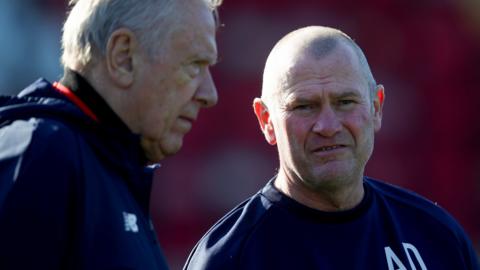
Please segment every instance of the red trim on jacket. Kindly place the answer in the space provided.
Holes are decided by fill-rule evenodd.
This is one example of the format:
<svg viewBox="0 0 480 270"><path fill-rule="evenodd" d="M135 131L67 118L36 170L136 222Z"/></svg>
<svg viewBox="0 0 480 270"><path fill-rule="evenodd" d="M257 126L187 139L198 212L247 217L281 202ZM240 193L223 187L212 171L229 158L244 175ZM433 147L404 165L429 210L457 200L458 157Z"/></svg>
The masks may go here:
<svg viewBox="0 0 480 270"><path fill-rule="evenodd" d="M53 87L59 92L64 95L72 102L78 107L88 116L94 120L94 121L99 122L98 118L88 106L73 93L70 89L58 82L53 82Z"/></svg>

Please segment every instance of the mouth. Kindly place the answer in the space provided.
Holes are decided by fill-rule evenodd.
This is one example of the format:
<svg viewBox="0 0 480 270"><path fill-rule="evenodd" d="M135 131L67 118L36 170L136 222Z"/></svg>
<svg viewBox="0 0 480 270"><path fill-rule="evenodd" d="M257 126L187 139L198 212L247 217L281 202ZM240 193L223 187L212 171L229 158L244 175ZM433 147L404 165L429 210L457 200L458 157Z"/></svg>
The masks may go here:
<svg viewBox="0 0 480 270"><path fill-rule="evenodd" d="M193 124L193 123L196 119L196 117L194 116L179 116L180 119L187 121Z"/></svg>
<svg viewBox="0 0 480 270"><path fill-rule="evenodd" d="M326 152L335 150L344 148L347 146L345 145L337 144L339 145L331 145L323 146L316 148L315 148L313 152Z"/></svg>
<svg viewBox="0 0 480 270"><path fill-rule="evenodd" d="M176 129L181 133L185 134L189 132L191 130L196 119L197 118L193 115L180 115L177 119Z"/></svg>

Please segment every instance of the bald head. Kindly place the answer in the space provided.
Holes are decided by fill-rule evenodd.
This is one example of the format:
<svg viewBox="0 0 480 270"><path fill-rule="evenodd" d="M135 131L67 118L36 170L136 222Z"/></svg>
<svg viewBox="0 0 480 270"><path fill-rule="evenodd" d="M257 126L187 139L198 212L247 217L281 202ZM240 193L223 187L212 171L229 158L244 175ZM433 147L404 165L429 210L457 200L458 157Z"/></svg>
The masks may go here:
<svg viewBox="0 0 480 270"><path fill-rule="evenodd" d="M274 47L268 57L265 67L263 76L262 99L267 102L272 98L278 90L282 88L282 83L291 75L287 72L303 58L307 57L320 61L331 54L336 50L342 47L347 47L351 49L355 56L372 96L375 92L376 84L365 56L357 44L347 35L341 31L333 28L318 26L308 26L310 27L301 28L290 33L283 37Z"/></svg>

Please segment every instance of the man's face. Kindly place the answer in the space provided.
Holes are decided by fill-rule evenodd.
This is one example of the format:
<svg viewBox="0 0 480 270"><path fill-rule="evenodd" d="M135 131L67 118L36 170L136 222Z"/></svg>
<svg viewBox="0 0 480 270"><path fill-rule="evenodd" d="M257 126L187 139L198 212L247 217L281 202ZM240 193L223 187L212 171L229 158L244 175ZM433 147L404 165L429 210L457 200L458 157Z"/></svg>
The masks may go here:
<svg viewBox="0 0 480 270"><path fill-rule="evenodd" d="M165 49L159 59L151 59L145 54L140 72L141 82L139 93L140 101L137 108L140 121L139 125L142 138L142 145L148 158L152 161L157 161L175 153L181 148L184 135L189 132L198 115L201 108L213 106L217 101L217 92L209 70L210 65L215 63L217 56L217 51L215 39L215 33L216 29L211 10L202 1L196 0L184 5L179 23L179 28L173 32Z"/></svg>
<svg viewBox="0 0 480 270"><path fill-rule="evenodd" d="M381 104L376 101L372 103L369 90L356 56L351 48L342 44L321 59L317 59L309 54L298 56L281 76L280 88L271 100L269 110L270 118L274 132L274 139L277 143L281 166L290 180L299 181L314 189L333 187L347 183L362 177L364 168L373 150L374 138L374 132L380 128L381 114Z"/></svg>

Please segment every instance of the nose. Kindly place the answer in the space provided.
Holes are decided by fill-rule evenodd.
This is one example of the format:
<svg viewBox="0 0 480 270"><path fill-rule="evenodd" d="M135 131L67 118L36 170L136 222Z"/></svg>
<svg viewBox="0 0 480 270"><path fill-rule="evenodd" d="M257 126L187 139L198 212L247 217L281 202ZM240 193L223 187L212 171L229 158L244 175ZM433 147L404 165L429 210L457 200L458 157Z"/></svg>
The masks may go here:
<svg viewBox="0 0 480 270"><path fill-rule="evenodd" d="M336 134L342 130L342 124L336 113L330 105L325 105L319 113L313 127L313 132L325 137L332 137Z"/></svg>
<svg viewBox="0 0 480 270"><path fill-rule="evenodd" d="M202 106L202 107L206 108L214 106L218 101L218 97L217 90L210 72L211 71L207 71L205 78L202 82L197 90L195 95L195 99L199 101Z"/></svg>

